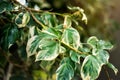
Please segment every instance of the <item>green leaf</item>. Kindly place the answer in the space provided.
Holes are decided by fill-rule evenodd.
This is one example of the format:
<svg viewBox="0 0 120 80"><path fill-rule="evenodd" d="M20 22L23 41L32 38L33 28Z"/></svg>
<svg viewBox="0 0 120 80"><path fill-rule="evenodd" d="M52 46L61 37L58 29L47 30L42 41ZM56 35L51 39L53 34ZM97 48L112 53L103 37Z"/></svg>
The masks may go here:
<svg viewBox="0 0 120 80"><path fill-rule="evenodd" d="M62 46L60 46L59 53L65 53L66 51L66 49Z"/></svg>
<svg viewBox="0 0 120 80"><path fill-rule="evenodd" d="M73 51L70 51L70 54L71 60L79 64L80 64L80 57L82 56L77 53Z"/></svg>
<svg viewBox="0 0 120 80"><path fill-rule="evenodd" d="M101 40L99 40L94 36L92 37L90 37L87 41L87 43L91 45L93 48L102 49L109 49L113 48L113 45L109 42Z"/></svg>
<svg viewBox="0 0 120 80"><path fill-rule="evenodd" d="M113 46L110 42L102 41L104 40L99 40L98 44L98 48L101 49L109 49L109 50L113 48Z"/></svg>
<svg viewBox="0 0 120 80"><path fill-rule="evenodd" d="M36 27L35 26L31 26L29 29L29 36L32 37L36 34L34 33L37 33Z"/></svg>
<svg viewBox="0 0 120 80"><path fill-rule="evenodd" d="M56 26L55 29L60 30L60 31L63 30L63 24L60 24Z"/></svg>
<svg viewBox="0 0 120 80"><path fill-rule="evenodd" d="M64 28L68 28L71 27L72 23L72 22L69 16L67 15L66 14L64 21L64 25L63 23Z"/></svg>
<svg viewBox="0 0 120 80"><path fill-rule="evenodd" d="M97 43L99 40L94 36L90 37L87 41L88 45L89 44L94 48L96 48Z"/></svg>
<svg viewBox="0 0 120 80"><path fill-rule="evenodd" d="M115 74L117 75L118 71L117 67L116 69L115 66L113 64L109 63L108 62L107 66L112 69L113 69Z"/></svg>
<svg viewBox="0 0 120 80"><path fill-rule="evenodd" d="M75 13L72 15L77 16L83 21L84 21L86 25L87 23L87 18L85 14L83 9L79 7L69 7L67 8L75 12ZM81 18L82 18L83 19L81 19Z"/></svg>
<svg viewBox="0 0 120 80"><path fill-rule="evenodd" d="M37 50L39 46L41 38L41 36L34 36L28 40L26 49L27 53L28 58L29 57L37 53Z"/></svg>
<svg viewBox="0 0 120 80"><path fill-rule="evenodd" d="M86 57L84 61L83 62L81 69L81 75L83 80L94 80L99 76L102 66L108 64L109 56L108 52L102 49L100 49L95 53L93 53L97 55L94 56L90 55Z"/></svg>
<svg viewBox="0 0 120 80"><path fill-rule="evenodd" d="M87 44L83 44L81 48L80 46L78 49L83 52L86 53L92 52L91 51L91 46L90 46L86 43Z"/></svg>
<svg viewBox="0 0 120 80"><path fill-rule="evenodd" d="M61 34L62 35L60 31L56 29L51 27L52 28L48 28L47 30L48 32L53 34L53 35L57 37L55 38L59 38L57 39L61 38Z"/></svg>
<svg viewBox="0 0 120 80"><path fill-rule="evenodd" d="M41 29L41 26L38 24L36 22L32 17L30 14L30 19L28 23L27 24L28 28L29 26L32 27L30 26L35 26ZM38 19L42 24L41 20L39 20L41 18L39 16L34 13L34 15L37 19L37 21ZM22 23L22 20L21 21Z"/></svg>
<svg viewBox="0 0 120 80"><path fill-rule="evenodd" d="M91 37L87 40L87 44L89 44L92 48L92 53L93 55L97 55L99 52L100 51L105 49L109 49L113 48L113 46L110 42L102 41L104 40L99 40L95 37L93 37L95 36Z"/></svg>
<svg viewBox="0 0 120 80"><path fill-rule="evenodd" d="M80 13L82 13L82 21L86 22L84 23L87 24L87 17L84 12L84 10Z"/></svg>
<svg viewBox="0 0 120 80"><path fill-rule="evenodd" d="M13 7L11 3L6 1L0 1L0 14L6 11L8 11L12 10Z"/></svg>
<svg viewBox="0 0 120 80"><path fill-rule="evenodd" d="M60 37L59 31L58 31L53 28L48 28L47 30L43 30L42 33L46 34L44 35L43 36L43 37L49 39L54 39L52 38L57 39Z"/></svg>
<svg viewBox="0 0 120 80"><path fill-rule="evenodd" d="M54 60L59 54L59 48L60 46L58 42L53 40L42 39L40 42L40 46L39 44L40 51L39 49L38 53L36 57L36 61L43 60Z"/></svg>
<svg viewBox="0 0 120 80"><path fill-rule="evenodd" d="M98 63L100 62L96 59L97 58L91 55L90 55L88 56L87 56L83 62L81 69L81 76L83 80L94 80L99 76L101 69L101 64Z"/></svg>
<svg viewBox="0 0 120 80"><path fill-rule="evenodd" d="M49 27L55 27L57 25L58 21L55 15L52 15L48 13L45 13L41 15L41 19L44 24Z"/></svg>
<svg viewBox="0 0 120 80"><path fill-rule="evenodd" d="M98 45L99 40L94 36L90 37L87 41L87 45L88 43L92 48L92 53L93 55L97 55L97 51L99 50Z"/></svg>
<svg viewBox="0 0 120 80"><path fill-rule="evenodd" d="M61 65L65 63L67 63L72 66L73 69L75 69L75 64L71 59L70 57L65 57L61 60L60 65Z"/></svg>
<svg viewBox="0 0 120 80"><path fill-rule="evenodd" d="M19 28L25 27L29 21L30 20L30 16L28 12L24 13L19 13L16 18L15 20L16 26L17 24Z"/></svg>
<svg viewBox="0 0 120 80"><path fill-rule="evenodd" d="M33 55L37 53L39 51L37 51L39 48L40 43L41 45L41 40L44 39L52 39L50 40L58 38L57 37L54 33L53 34L51 30L51 32L47 31L46 32L45 30L41 32L37 35L32 37L28 40L26 50L28 54L28 57ZM42 42L42 44L43 44L43 43Z"/></svg>
<svg viewBox="0 0 120 80"><path fill-rule="evenodd" d="M12 45L13 44L17 41L15 40L18 40L20 36L19 33L19 31L16 25L12 24L8 24L5 26L4 27L0 36L1 36L0 41L0 45L4 50L8 50Z"/></svg>
<svg viewBox="0 0 120 80"><path fill-rule="evenodd" d="M107 51L103 50L99 50L98 55L97 53L96 58L98 59L98 63L99 61L101 65L107 64L109 59L109 53Z"/></svg>
<svg viewBox="0 0 120 80"><path fill-rule="evenodd" d="M78 48L80 45L80 36L77 30L73 28L66 28L63 33L62 40L62 41L68 45L75 47L73 48Z"/></svg>
<svg viewBox="0 0 120 80"><path fill-rule="evenodd" d="M67 63L62 64L57 70L56 73L57 73L56 80L71 80L74 75L74 71L72 67L72 66Z"/></svg>

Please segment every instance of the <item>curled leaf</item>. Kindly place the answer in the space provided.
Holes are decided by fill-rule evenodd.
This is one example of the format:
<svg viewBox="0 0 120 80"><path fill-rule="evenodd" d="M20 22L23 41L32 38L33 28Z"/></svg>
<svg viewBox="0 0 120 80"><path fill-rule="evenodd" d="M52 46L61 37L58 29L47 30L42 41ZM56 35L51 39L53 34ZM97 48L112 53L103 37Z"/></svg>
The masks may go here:
<svg viewBox="0 0 120 80"><path fill-rule="evenodd" d="M16 18L15 20L16 26L17 24L19 28L25 27L29 21L30 20L30 16L28 12L24 13L19 13Z"/></svg>
<svg viewBox="0 0 120 80"><path fill-rule="evenodd" d="M66 14L64 21L64 25L63 23L64 28L68 28L71 27L72 23L70 17L67 15Z"/></svg>

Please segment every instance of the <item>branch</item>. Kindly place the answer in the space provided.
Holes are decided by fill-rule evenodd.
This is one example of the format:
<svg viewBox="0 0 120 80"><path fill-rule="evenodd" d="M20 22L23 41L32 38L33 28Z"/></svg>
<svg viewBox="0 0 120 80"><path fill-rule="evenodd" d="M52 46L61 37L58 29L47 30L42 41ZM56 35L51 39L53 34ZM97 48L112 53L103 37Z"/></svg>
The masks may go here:
<svg viewBox="0 0 120 80"><path fill-rule="evenodd" d="M23 5L17 1L15 0L13 0L14 2L20 5L28 11L31 15L35 22L42 26L45 30L46 28L46 26L38 20L37 19L32 12L32 11L36 11L36 10L29 8ZM39 12L41 12L40 9ZM38 12L38 11L37 10L37 12Z"/></svg>
<svg viewBox="0 0 120 80"><path fill-rule="evenodd" d="M13 0L14 2L20 5L24 8L29 12L30 12L31 15L34 20L45 29L48 28L38 20L37 19L32 12L40 12L38 13L43 12L48 12L49 14L53 14L58 15L64 17L66 15L57 13L54 12L50 12L41 10L36 10L25 6L18 2L19 1ZM61 41L60 40L61 44L62 44L72 50L80 54L82 54L84 53L76 49L71 46L70 46L65 43ZM86 52L85 54L87 54Z"/></svg>
<svg viewBox="0 0 120 80"><path fill-rule="evenodd" d="M50 14L53 14L58 15L64 17L64 15L59 13L53 12L48 12L52 10L47 11L49 10L45 11L47 10L36 10L32 8L27 7L23 5L17 1L15 0L11 0L14 2L20 5L24 8L33 12L39 13L42 12L46 12Z"/></svg>
<svg viewBox="0 0 120 80"><path fill-rule="evenodd" d="M43 27L44 29L48 28L38 20L37 19L31 11L29 11L31 15L36 22L37 23Z"/></svg>
<svg viewBox="0 0 120 80"><path fill-rule="evenodd" d="M4 76L4 80L10 80L11 75L13 67L13 64L10 63L8 67L8 70L6 76Z"/></svg>
<svg viewBox="0 0 120 80"><path fill-rule="evenodd" d="M76 52L80 54L87 54L89 53L85 53L78 50L67 44L61 41L60 41L62 45L63 45Z"/></svg>

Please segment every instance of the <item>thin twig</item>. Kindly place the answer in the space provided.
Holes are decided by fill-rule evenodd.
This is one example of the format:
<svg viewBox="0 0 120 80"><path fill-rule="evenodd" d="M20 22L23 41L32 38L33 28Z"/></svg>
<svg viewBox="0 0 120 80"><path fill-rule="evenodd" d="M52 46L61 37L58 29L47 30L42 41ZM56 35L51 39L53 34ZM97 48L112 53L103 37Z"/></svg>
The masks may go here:
<svg viewBox="0 0 120 80"><path fill-rule="evenodd" d="M38 20L37 19L32 12L32 11L36 11L35 10L27 7L23 5L17 1L15 0L13 0L14 2L20 5L24 8L30 13L32 17L35 21L37 23L43 27L45 30L46 28L46 26ZM40 12L41 12L41 11L40 10Z"/></svg>
<svg viewBox="0 0 120 80"><path fill-rule="evenodd" d="M44 11L46 10L36 10L32 8L26 7L28 6L23 5L17 1L15 0L12 1L20 5L24 8L31 11L32 12L40 13L45 12L50 13L48 14L53 14L61 16L65 17L63 16L65 15L58 13L54 12L50 12L50 10Z"/></svg>
<svg viewBox="0 0 120 80"><path fill-rule="evenodd" d="M33 12L39 12L37 13L44 12L43 10L36 10L32 8L30 8L26 6L15 0L12 0L13 2L18 4L22 6L24 8Z"/></svg>
<svg viewBox="0 0 120 80"><path fill-rule="evenodd" d="M46 26L39 21L37 19L31 11L29 11L33 19L40 25L45 29L48 28Z"/></svg>
<svg viewBox="0 0 120 80"><path fill-rule="evenodd" d="M85 53L78 50L67 44L61 41L60 41L62 45L63 45L76 52L80 54L86 54L87 55L89 53Z"/></svg>
<svg viewBox="0 0 120 80"><path fill-rule="evenodd" d="M8 69L7 73L4 78L4 80L10 80L11 75L13 67L13 64L10 63L8 67Z"/></svg>

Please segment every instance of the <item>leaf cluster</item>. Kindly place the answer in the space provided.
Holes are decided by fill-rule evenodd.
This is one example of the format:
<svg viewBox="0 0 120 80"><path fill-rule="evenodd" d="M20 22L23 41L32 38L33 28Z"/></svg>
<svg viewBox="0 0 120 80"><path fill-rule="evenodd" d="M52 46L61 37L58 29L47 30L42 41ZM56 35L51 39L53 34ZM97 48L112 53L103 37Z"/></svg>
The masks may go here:
<svg viewBox="0 0 120 80"><path fill-rule="evenodd" d="M41 68L49 75L48 78L51 79L53 78L54 74L56 74L56 80L69 80L74 79L75 76L78 75L84 80L93 80L97 79L100 73L101 69L103 65L106 65L114 70L116 74L118 70L109 62L109 55L108 50L112 49L114 47L113 46L110 42L102 40L97 39L95 36L88 38L86 42L82 42L80 37L84 34L86 34L81 23L87 24L87 18L85 14L83 9L78 7L68 7L70 12L71 13L62 13L64 14L49 11L37 10L34 9L26 6L22 4L15 0L11 0L11 2L7 1L0 1L0 13L0 19L2 23L0 23L0 49L7 60L7 61L11 62L10 56L11 57L18 58L16 59L20 61L16 66L16 62L12 61L13 65L21 68L21 67L25 69L28 68L34 63L33 61L39 62ZM8 54L3 53L4 50ZM35 73L37 71L34 71L33 74ZM34 59L36 60L31 60ZM23 66L20 65L22 64Z"/></svg>

